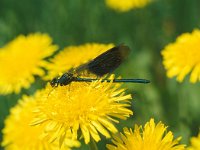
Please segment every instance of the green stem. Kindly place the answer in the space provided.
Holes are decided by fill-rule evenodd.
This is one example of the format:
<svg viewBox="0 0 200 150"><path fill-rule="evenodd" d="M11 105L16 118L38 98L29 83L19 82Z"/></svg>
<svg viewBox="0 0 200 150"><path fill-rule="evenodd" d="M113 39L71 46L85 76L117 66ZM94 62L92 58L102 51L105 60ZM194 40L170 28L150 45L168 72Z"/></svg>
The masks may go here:
<svg viewBox="0 0 200 150"><path fill-rule="evenodd" d="M89 144L90 150L98 150L96 143L92 137Z"/></svg>

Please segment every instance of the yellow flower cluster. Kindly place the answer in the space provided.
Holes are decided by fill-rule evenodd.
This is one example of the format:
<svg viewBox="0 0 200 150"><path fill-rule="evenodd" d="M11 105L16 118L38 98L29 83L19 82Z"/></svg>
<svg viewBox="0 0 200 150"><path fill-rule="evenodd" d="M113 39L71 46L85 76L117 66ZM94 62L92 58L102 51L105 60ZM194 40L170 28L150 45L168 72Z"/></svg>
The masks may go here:
<svg viewBox="0 0 200 150"><path fill-rule="evenodd" d="M120 12L125 12L135 8L141 8L147 5L151 0L105 0L107 6L111 8Z"/></svg>
<svg viewBox="0 0 200 150"><path fill-rule="evenodd" d="M79 147L80 143L77 141L72 139L70 133L68 133L63 143L64 143L62 147L59 146L59 141L55 141L51 143L50 143L44 138L43 137L42 133L44 132L43 128L45 127L41 126L30 126L31 121L33 120L34 116L33 108L36 107L37 103L34 97L38 97L41 93L42 92L38 92L33 96L23 96L23 98L19 101L17 105L11 109L10 114L5 121L5 127L3 130L3 139L2 146L4 146L6 150L46 150L44 149L49 150L49 149L54 150L60 150L58 149L65 150L69 150L71 146L72 147Z"/></svg>
<svg viewBox="0 0 200 150"><path fill-rule="evenodd" d="M109 131L116 134L117 130L113 123L118 123L117 118L121 119L125 119L134 113L129 109L130 105L131 95L125 95L124 89L119 89L119 84L108 83L106 82L102 83L98 80L89 84L87 83L72 82L70 85L64 86L60 86L52 90L52 87L48 86L46 88L43 92L44 93L35 99L38 101L38 105L33 112L36 112L36 118L33 120L32 125L41 125L45 127L46 135L50 142L53 140L57 139L60 141L66 135L66 131L71 130L73 135L73 138L77 139L78 135L78 130L80 129L86 143L90 143L90 138L92 138L96 141L100 140L99 132L107 138L111 137Z"/></svg>
<svg viewBox="0 0 200 150"><path fill-rule="evenodd" d="M186 75L190 73L191 72L190 78L190 82L194 83L200 80L200 30L195 29L192 33L185 33L178 37L176 41L176 42L170 44L166 46L162 52L163 58L163 62L164 66L167 71L167 76L170 78L177 76L177 81L182 82Z"/></svg>
<svg viewBox="0 0 200 150"><path fill-rule="evenodd" d="M78 137L83 137L86 143L90 142L91 138L98 142L101 139L99 133L103 134L106 138L110 138L110 133L116 133L117 129L113 124L119 122L118 119L126 119L134 113L129 109L130 105L131 95L126 95L124 89L120 89L120 84L107 83L107 82L102 83L100 79L91 83L83 83L74 82L67 86L53 88L48 84L46 88L29 97L25 96L11 111L5 122L5 127L3 130L3 140L2 145L7 149L60 149L70 149L70 147L77 147L81 144L77 141ZM112 47L113 47L113 44L101 44L94 43L90 44L86 44L81 46L71 46L66 48L48 62L41 60L39 62L35 60L34 63L47 69L48 73L46 78L50 79L56 76L61 72L65 72L71 68L76 67L91 60ZM45 40L38 41L38 35L40 36L43 34L33 34L22 38L30 40L28 43L34 43L34 40L38 42L38 47L31 45L33 51L35 48L41 49L34 53L32 52L30 57L27 58L30 60L40 57L37 52L41 51L46 48L45 45L40 44L40 42L44 43ZM15 44L11 44L15 52L14 56L19 56L19 50L15 49ZM50 47L48 57L53 51ZM30 77L34 75L32 72L28 72ZM22 40L22 42L27 48L27 43ZM44 71L41 69L41 75L44 75ZM27 72L25 66L22 71ZM81 134L77 133L80 129ZM29 65L28 62L23 65ZM30 65L27 69L31 69ZM21 46L21 43L16 42ZM55 48L57 46L51 46ZM5 49L4 47L5 52L8 53ZM18 73L20 74L21 69Z"/></svg>
<svg viewBox="0 0 200 150"><path fill-rule="evenodd" d="M113 44L105 44L93 43L89 43L87 44L86 44L78 46L70 46L65 48L58 54L53 58L49 61L51 62L46 68L48 71L48 75L44 78L50 80L51 79L55 77L59 74L65 73L69 69L77 67L93 59L99 55L106 51L114 46Z"/></svg>
<svg viewBox="0 0 200 150"><path fill-rule="evenodd" d="M130 108L132 98L130 94L126 94L124 89L119 87L122 85L111 82L102 82L102 78L91 83L79 82L73 82L66 86L60 86L52 88L48 83L45 88L37 92L32 96L23 96L16 106L11 109L10 114L5 121L5 126L3 130L3 142L0 144L7 150L45 149L60 150L67 150L73 147L80 147L79 138L83 138L86 144L94 140L96 142L101 141L101 135L107 138L111 138L111 134L113 134L113 144L108 144L107 147L110 150L141 150L145 149L152 150L185 150L185 145L179 144L180 138L175 139L171 131L167 132L167 127L162 123L155 124L153 119L146 123L144 127L136 125L133 132L132 129L124 128L124 132L119 135L115 135L118 131L114 124L119 123L119 119L125 120L134 113ZM0 94L6 94L14 92L17 93L23 88L28 88L34 81L34 74L49 80L70 69L81 65L88 62L109 49L113 47L113 44L102 44L94 43L77 46L69 46L55 56L48 62L45 58L51 56L58 46L52 44L51 38L45 34L36 33L26 36L20 36L2 48L0 50L0 65L2 73L0 75ZM192 81L199 79L198 74L198 69L199 53L197 45L200 35L199 31L195 30L192 35L186 34L180 37L175 44L168 45L162 53L164 57L164 64L169 71L169 76L178 75L182 68L184 71L177 77L181 81L191 68L194 67L194 73L192 73ZM192 138L192 147L198 147L198 138ZM189 54L182 46L188 48L190 44L191 51ZM46 77L42 66L48 71ZM114 80L114 74L109 78ZM195 56L195 59L189 60ZM181 60L186 57L185 61Z"/></svg>
<svg viewBox="0 0 200 150"><path fill-rule="evenodd" d="M34 75L41 76L45 75L44 74L44 70L41 68L47 66L47 61L43 59L50 56L56 51L58 47L56 45L52 45L52 39L46 34L37 33L35 34L31 34L27 36L21 35L19 36L15 39L0 49L0 66L1 70L0 77L0 94L9 94L13 92L18 93L19 93L22 88L29 88L31 83L33 83L35 79L34 80Z"/></svg>
<svg viewBox="0 0 200 150"><path fill-rule="evenodd" d="M134 131L131 130L133 129L124 128L124 133L120 133L119 137L118 135L113 135L113 139L112 141L114 145L108 144L107 147L110 150L183 150L185 149L185 145L179 144L179 142L181 138L180 137L174 140L173 135L171 131L167 132L166 130L167 128L164 124L160 122L156 125L153 118L149 121L145 125L143 130L142 126L135 125Z"/></svg>

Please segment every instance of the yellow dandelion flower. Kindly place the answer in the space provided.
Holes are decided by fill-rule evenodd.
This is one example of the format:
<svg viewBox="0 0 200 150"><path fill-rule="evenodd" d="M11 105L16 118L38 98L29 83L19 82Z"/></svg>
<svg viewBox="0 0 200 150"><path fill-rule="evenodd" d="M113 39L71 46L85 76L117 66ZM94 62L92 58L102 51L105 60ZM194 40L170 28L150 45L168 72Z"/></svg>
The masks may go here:
<svg viewBox="0 0 200 150"><path fill-rule="evenodd" d="M50 60L51 62L52 63L47 66L48 74L45 78L45 79L50 80L55 77L59 75L57 74L61 74L65 72L73 67L74 68L79 66L95 58L96 57L114 46L113 44L101 44L93 43L90 43L86 44L78 46L71 46L67 47L53 58L53 59Z"/></svg>
<svg viewBox="0 0 200 150"><path fill-rule="evenodd" d="M199 132L198 137L192 137L190 141L191 141L191 146L186 149L191 150L200 150L200 134Z"/></svg>
<svg viewBox="0 0 200 150"><path fill-rule="evenodd" d="M114 133L118 131L117 130L113 123L118 123L117 118L121 119L125 119L134 113L127 107L130 107L130 103L131 95L125 95L124 89L119 89L120 84L106 83L102 83L98 80L91 83L77 82L73 82L69 85L65 86L59 86L53 89L53 91L49 84L44 91L44 94L37 99L38 105L35 110L36 114L36 118L32 121L32 125L41 125L45 126L46 135L43 137L47 139L51 142L57 139L61 142L60 144L62 145L62 140L65 136L65 132L70 129L75 139L81 136L83 137L86 144L90 143L90 138L93 138L97 143L100 139L99 132L107 138L110 138L110 132ZM81 135L77 134L78 130L80 130L82 134Z"/></svg>
<svg viewBox="0 0 200 150"><path fill-rule="evenodd" d="M128 11L132 9L139 8L141 8L147 5L151 0L107 0L105 1L107 6L111 8L120 12L124 12Z"/></svg>
<svg viewBox="0 0 200 150"><path fill-rule="evenodd" d="M69 150L71 146L72 147L79 147L80 145L79 141L72 140L72 137L70 131L67 135L66 133L66 138L63 143L64 143L62 147L59 146L59 142L57 141L50 143L46 140L42 138L43 128L43 126L30 126L30 122L31 122L34 116L33 108L35 108L37 104L34 97L28 96L23 96L23 97L16 106L11 109L10 114L5 121L5 126L3 130L3 139L2 146L5 147L5 150L32 150L30 149L37 150L50 150L48 149L55 150L60 150L58 149L65 150ZM37 92L36 95L40 95L40 92Z"/></svg>
<svg viewBox="0 0 200 150"><path fill-rule="evenodd" d="M47 34L43 34L37 33L35 34L31 34L27 36L21 35L19 36L15 39L0 49L0 66L1 70L0 77L0 94L8 94L13 92L18 93L20 92L21 88L27 88L31 85L30 84L34 82L34 75L43 76L44 74L44 70L40 67L45 67L47 62L43 59L51 55L57 48L57 46L53 45L52 44L52 40Z"/></svg>
<svg viewBox="0 0 200 150"><path fill-rule="evenodd" d="M195 29L192 33L185 33L180 36L177 38L176 42L170 44L166 46L162 52L163 58L163 62L164 66L167 71L167 76L170 78L177 76L177 81L182 82L186 75L190 73L191 72L190 78L190 82L194 83L200 80L200 30Z"/></svg>
<svg viewBox="0 0 200 150"><path fill-rule="evenodd" d="M123 129L124 133L120 133L120 135L114 135L112 141L114 145L108 144L107 143L107 148L110 150L184 150L185 145L178 144L181 138L182 137L176 138L178 139L173 140L173 135L171 131L167 132L167 128L164 124L160 122L156 125L154 121L154 119L150 119L150 121L145 124L144 128L143 130L142 126L135 125L134 131L132 131L132 129L125 128Z"/></svg>

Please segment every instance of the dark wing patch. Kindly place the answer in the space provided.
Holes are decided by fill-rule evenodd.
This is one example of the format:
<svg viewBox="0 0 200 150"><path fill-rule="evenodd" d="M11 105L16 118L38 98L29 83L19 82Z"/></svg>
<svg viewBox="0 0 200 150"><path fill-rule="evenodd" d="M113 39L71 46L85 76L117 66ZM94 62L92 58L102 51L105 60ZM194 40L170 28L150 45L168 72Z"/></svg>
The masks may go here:
<svg viewBox="0 0 200 150"><path fill-rule="evenodd" d="M123 61L128 55L130 51L129 47L124 45L121 45L114 47L110 49L102 54L98 56L94 59L88 63L86 64L84 64L78 67L76 71L78 72L83 70L87 70L92 73L97 75L98 76L102 76L108 73L110 73L116 69Z"/></svg>

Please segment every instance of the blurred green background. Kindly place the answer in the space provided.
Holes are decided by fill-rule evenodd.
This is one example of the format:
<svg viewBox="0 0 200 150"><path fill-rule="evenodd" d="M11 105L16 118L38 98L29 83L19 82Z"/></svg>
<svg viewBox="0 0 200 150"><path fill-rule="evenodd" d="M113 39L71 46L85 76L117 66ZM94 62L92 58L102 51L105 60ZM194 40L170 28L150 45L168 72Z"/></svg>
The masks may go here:
<svg viewBox="0 0 200 150"><path fill-rule="evenodd" d="M61 0L57 1L53 0L22 0L18 1L12 0L0 0L0 48L19 34L27 34L37 32L48 33L54 39L54 43L59 45L61 50L64 46L84 44L88 42L111 43L117 44L124 43L132 48L132 52L128 59L115 73L123 77L130 78L145 78L151 80L151 84L146 85L130 84L122 85L127 88L129 93L133 93L133 103L132 108L135 114L126 121L122 121L117 127L121 130L123 126L133 127L133 123L143 124L153 116L157 122L161 121L170 127L167 129L173 131L175 137L182 136L182 143L188 144L189 137L197 135L200 125L200 83L190 84L187 77L183 83L177 83L175 79L168 79L162 63L161 51L169 42L174 42L177 36L185 32L190 32L195 28L200 28L200 0L158 0L141 9L137 9L124 13L120 13L107 8L103 0ZM22 94L32 94L38 89L44 87L44 82L38 79L36 83L28 90L22 90L21 95L14 95L0 96L0 130L4 127L3 121L9 113L9 108L15 105ZM105 149L105 144L110 140L104 140L98 143L99 149ZM88 149L88 146L84 145L79 149ZM0 142L2 139L2 134L0 134Z"/></svg>

